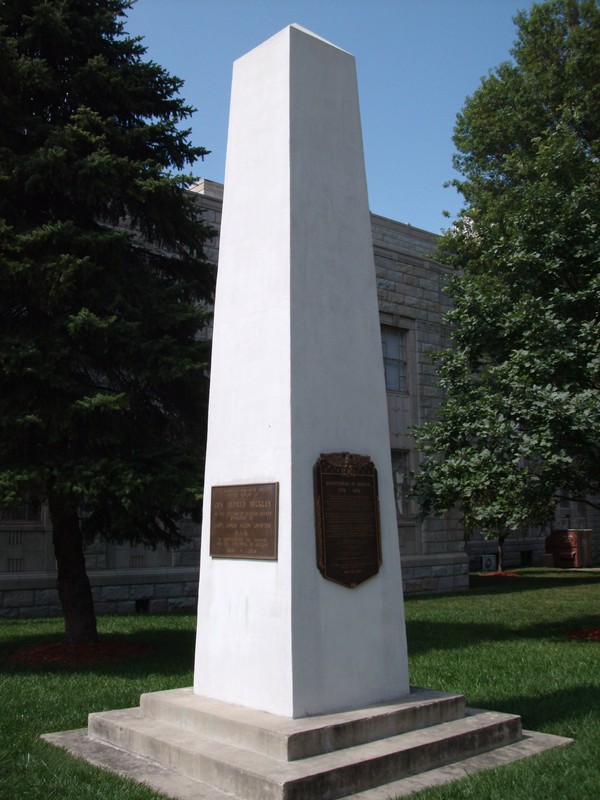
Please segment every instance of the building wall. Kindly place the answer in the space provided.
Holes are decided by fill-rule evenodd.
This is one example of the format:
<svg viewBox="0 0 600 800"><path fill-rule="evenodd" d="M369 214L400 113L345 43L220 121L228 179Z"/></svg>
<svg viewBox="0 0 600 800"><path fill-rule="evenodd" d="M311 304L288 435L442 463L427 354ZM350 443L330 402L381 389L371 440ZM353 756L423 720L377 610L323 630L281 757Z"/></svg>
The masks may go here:
<svg viewBox="0 0 600 800"><path fill-rule="evenodd" d="M372 214L373 239L382 326L406 330L408 357L407 387L404 392L388 392L388 402L392 451L408 451L411 470L418 469L418 456L409 433L410 426L434 419L442 399L433 362L428 353L451 346L449 327L443 324L443 317L451 307L451 300L443 290L452 270L432 260L436 235ZM404 585L406 594L428 593L468 588L468 570L492 570L497 562L497 542L474 533L465 547L464 535L458 512L453 512L440 519L428 519L421 526L415 523L416 508L411 507L406 519L398 519ZM558 504L556 517L552 525L509 536L504 545L505 567L541 566L545 552L545 541L551 530L588 529L592 531L592 564L600 564L600 511L582 502L564 501Z"/></svg>
<svg viewBox="0 0 600 800"><path fill-rule="evenodd" d="M140 546L110 545L100 539L89 543L86 548L86 563L97 613L167 612L175 609L196 608L199 555L198 526L184 520L183 527L191 535L183 546L173 551L161 545L154 550ZM46 509L42 507L38 522L0 520L0 617L58 615L62 613L56 585L56 574L51 531Z"/></svg>
<svg viewBox="0 0 600 800"><path fill-rule="evenodd" d="M398 469L399 546L401 551L404 587L406 594L432 593L468 588L468 559L464 552L462 530L455 515L421 524L415 522L416 509L405 496L407 472L418 467L409 427L432 418L441 399L428 351L445 347L450 339L441 318L450 303L443 289L449 270L431 259L436 237L427 232L372 214L373 239L382 326L387 330L400 332L404 340L404 386L388 392L391 447ZM140 546L114 545L98 540L86 547L86 557L97 613L161 612L196 606L199 562L199 527L187 522L188 543L175 551L160 547L153 551ZM0 616L60 614L49 520L43 508L36 520L0 520ZM215 229L215 236L206 247L207 257L217 262L223 186L203 180L195 188L207 224Z"/></svg>
<svg viewBox="0 0 600 800"><path fill-rule="evenodd" d="M388 389L388 406L392 455L402 454L408 470L415 471L418 467L418 457L410 431L411 427L434 418L442 398L430 352L449 346L449 330L442 320L451 303L443 290L452 271L432 259L436 236L430 233L377 215L372 215L373 238L382 330L396 329L404 332L406 345L406 384L403 390ZM430 519L421 524L416 521L417 509L412 501L404 501L398 521L404 587L407 594L419 594L468 589L468 559L464 551L463 533L457 514L449 514L441 519Z"/></svg>
<svg viewBox="0 0 600 800"><path fill-rule="evenodd" d="M419 524L416 520L416 509L406 495L408 471L418 469L418 457L410 432L411 426L433 419L442 399L430 353L450 345L449 331L442 319L451 304L443 290L451 271L432 258L436 237L431 233L376 215L372 215L373 242L384 347L390 345L390 380L393 386L388 388L390 435L397 495L399 545L401 549L404 590L409 595L468 589L469 558L473 569L481 567L481 556L496 554L496 544L474 536L465 552L462 526L456 513ZM168 611L177 608L190 608L196 605L199 562L199 527L186 522L190 541L182 548L171 551L160 547L156 550L94 542L87 547L86 558L98 612ZM51 530L44 508L35 520L0 520L0 616L61 613L56 592ZM217 261L223 185L203 180L194 188L206 222L215 229L215 238L205 247L209 259ZM547 530L530 532L527 537L510 537L506 546L507 566L541 563ZM593 552L596 563L600 560L599 514L577 503L559 505L556 527L581 527L594 529Z"/></svg>
<svg viewBox="0 0 600 800"><path fill-rule="evenodd" d="M553 566L550 562L545 562L546 547L545 542L552 530L590 530L592 546L591 551L591 565L600 565L600 511L586 504L574 501L561 501L558 505L554 522L546 527L533 529L520 535L516 534L508 536L504 544L504 563L506 568L534 566ZM473 534L466 548L469 558L470 570L475 571L494 571L497 567L497 542L493 540L487 541L477 534Z"/></svg>

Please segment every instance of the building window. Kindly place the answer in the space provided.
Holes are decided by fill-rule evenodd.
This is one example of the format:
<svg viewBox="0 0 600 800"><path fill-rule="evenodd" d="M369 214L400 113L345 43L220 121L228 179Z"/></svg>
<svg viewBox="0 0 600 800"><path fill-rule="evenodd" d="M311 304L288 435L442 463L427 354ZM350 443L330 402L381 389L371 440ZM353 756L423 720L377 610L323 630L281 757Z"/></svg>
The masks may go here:
<svg viewBox="0 0 600 800"><path fill-rule="evenodd" d="M10 508L0 509L0 525L39 524L41 521L41 506L38 501L26 496L21 504Z"/></svg>
<svg viewBox="0 0 600 800"><path fill-rule="evenodd" d="M406 350L407 331L402 329L384 326L381 330L382 336L382 345L384 364L386 387L387 390L393 392L403 392L407 391L407 380L406 375L407 369Z"/></svg>
<svg viewBox="0 0 600 800"><path fill-rule="evenodd" d="M8 544L14 546L23 546L23 530L11 530L7 532Z"/></svg>
<svg viewBox="0 0 600 800"><path fill-rule="evenodd" d="M397 518L398 522L404 522L411 521L409 493L409 450L394 450L392 453L392 469L396 507Z"/></svg>

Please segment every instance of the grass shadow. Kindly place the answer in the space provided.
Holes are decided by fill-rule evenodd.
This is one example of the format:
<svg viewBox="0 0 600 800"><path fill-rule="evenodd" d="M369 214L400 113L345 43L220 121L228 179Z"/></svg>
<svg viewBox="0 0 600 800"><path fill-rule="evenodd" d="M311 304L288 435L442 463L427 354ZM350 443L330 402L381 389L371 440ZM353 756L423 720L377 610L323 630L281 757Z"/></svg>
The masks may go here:
<svg viewBox="0 0 600 800"><path fill-rule="evenodd" d="M600 585L600 571L586 573L567 570L533 569L515 570L519 577L507 576L500 576L492 574L470 573L470 590L460 594L504 594L529 591L565 588L573 586Z"/></svg>
<svg viewBox="0 0 600 800"><path fill-rule="evenodd" d="M570 723L587 718L592 714L596 714L600 704L600 686L591 684L578 686L568 686L545 694L542 689L538 695L519 695L498 697L490 696L485 699L486 707L501 712L519 714L522 718L524 727L534 730L548 728L555 730Z"/></svg>
<svg viewBox="0 0 600 800"><path fill-rule="evenodd" d="M23 636L4 636L0 643L0 674L8 675L37 675L63 673L73 674L77 673L110 677L125 676L129 678L142 679L149 675L158 675L167 677L187 673L194 667L195 630L165 628L154 627L127 632L117 631L105 632L100 635L100 644L130 645L151 649L146 653L89 663L72 664L54 663L24 664L11 662L11 655L25 648L42 646L46 644L61 644L64 640L64 636L56 632L40 633Z"/></svg>
<svg viewBox="0 0 600 800"><path fill-rule="evenodd" d="M590 613L561 619L559 622L539 622L523 628L516 628L491 620L485 623L418 620L407 620L406 627L409 654L420 655L433 650L457 650L486 643L507 643L525 639L532 640L548 639L569 642L568 632L600 626L600 613Z"/></svg>

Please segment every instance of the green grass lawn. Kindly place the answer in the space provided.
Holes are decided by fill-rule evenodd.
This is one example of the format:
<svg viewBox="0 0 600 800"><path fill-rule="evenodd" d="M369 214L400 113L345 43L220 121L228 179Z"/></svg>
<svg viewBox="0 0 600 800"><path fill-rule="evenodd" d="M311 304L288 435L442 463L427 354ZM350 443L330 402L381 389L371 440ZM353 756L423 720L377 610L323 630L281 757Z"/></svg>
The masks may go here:
<svg viewBox="0 0 600 800"><path fill-rule="evenodd" d="M515 578L473 576L470 593L406 600L411 683L419 686L463 693L469 705L520 714L526 728L574 738L576 744L414 795L419 800L556 800L600 800L600 641L573 640L566 635L572 630L600 626L600 574L524 569ZM24 646L61 640L62 622L56 619L2 620L0 624L0 799L5 800L147 800L160 796L147 789L90 767L38 739L41 733L86 726L87 712L137 705L141 692L191 685L196 621L194 615L100 617L102 640L152 646L154 653L113 663L81 667L25 667L12 664L7 656Z"/></svg>

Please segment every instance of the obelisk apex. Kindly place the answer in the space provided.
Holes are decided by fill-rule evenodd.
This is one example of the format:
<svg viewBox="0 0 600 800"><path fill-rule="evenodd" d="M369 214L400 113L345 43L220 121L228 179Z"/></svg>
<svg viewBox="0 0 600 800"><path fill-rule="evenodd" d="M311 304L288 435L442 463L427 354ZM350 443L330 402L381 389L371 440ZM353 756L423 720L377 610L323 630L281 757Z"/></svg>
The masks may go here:
<svg viewBox="0 0 600 800"><path fill-rule="evenodd" d="M391 472L390 448L370 222L364 166L354 57L294 24L242 57L234 66L214 325L194 693L288 717L297 717L362 706L400 697L409 691L398 539ZM328 580L327 571L317 560L314 469L324 453L363 455L377 470L379 493L380 564L355 588ZM342 503L338 527L348 526L348 507L334 497L328 522L336 538L335 503ZM376 511L366 513L365 531L374 535ZM360 573L360 558L346 544L342 560L351 558ZM362 533L357 512L357 548ZM367 486L365 504L375 497Z"/></svg>

